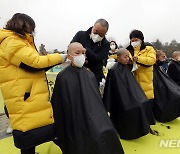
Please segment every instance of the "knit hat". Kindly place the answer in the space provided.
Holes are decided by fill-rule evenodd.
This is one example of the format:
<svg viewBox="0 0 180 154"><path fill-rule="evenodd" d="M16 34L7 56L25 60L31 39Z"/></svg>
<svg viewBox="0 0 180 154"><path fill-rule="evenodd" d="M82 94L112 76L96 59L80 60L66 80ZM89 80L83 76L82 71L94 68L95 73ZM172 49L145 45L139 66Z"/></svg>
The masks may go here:
<svg viewBox="0 0 180 154"><path fill-rule="evenodd" d="M129 37L130 39L135 38L139 38L143 43L144 41L144 37L142 32L138 30L134 30L130 33Z"/></svg>

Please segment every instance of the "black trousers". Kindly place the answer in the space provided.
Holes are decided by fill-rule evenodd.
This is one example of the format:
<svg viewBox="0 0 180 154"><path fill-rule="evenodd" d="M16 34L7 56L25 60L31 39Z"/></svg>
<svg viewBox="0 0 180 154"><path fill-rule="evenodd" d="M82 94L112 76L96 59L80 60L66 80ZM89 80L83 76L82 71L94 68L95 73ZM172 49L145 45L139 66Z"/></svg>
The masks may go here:
<svg viewBox="0 0 180 154"><path fill-rule="evenodd" d="M35 147L34 147L30 149L21 149L21 154L35 154Z"/></svg>

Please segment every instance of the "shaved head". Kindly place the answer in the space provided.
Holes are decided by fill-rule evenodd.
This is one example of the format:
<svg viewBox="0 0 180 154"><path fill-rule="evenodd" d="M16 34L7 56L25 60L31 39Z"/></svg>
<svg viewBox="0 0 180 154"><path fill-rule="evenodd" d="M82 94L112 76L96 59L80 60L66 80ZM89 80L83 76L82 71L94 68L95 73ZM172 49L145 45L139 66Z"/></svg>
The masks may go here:
<svg viewBox="0 0 180 154"><path fill-rule="evenodd" d="M174 51L172 54L172 58L174 58L178 56L179 54L180 56L180 51Z"/></svg>
<svg viewBox="0 0 180 154"><path fill-rule="evenodd" d="M120 56L126 52L130 52L128 50L124 48L121 48L117 50L117 56Z"/></svg>
<svg viewBox="0 0 180 154"><path fill-rule="evenodd" d="M71 52L77 49L78 48L83 48L82 44L81 44L77 42L72 42L74 43L70 43L68 46L68 54L69 54L73 53Z"/></svg>
<svg viewBox="0 0 180 154"><path fill-rule="evenodd" d="M129 60L129 51L128 50L124 48L121 48L117 50L117 61L120 63L125 65L128 64Z"/></svg>
<svg viewBox="0 0 180 154"><path fill-rule="evenodd" d="M83 54L85 57L86 49L81 45L83 44L76 42L72 42L74 43L70 43L68 46L67 57L70 61L71 59L71 62L73 62L74 56L78 56Z"/></svg>
<svg viewBox="0 0 180 154"><path fill-rule="evenodd" d="M156 53L156 61L165 61L166 57L166 56L165 52L161 50L157 50Z"/></svg>

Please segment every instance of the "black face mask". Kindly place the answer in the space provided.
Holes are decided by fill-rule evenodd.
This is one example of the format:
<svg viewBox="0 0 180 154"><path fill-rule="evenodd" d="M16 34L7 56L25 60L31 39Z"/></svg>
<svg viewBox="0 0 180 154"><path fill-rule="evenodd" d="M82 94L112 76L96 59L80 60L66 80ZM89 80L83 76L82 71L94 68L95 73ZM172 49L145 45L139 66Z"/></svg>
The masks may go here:
<svg viewBox="0 0 180 154"><path fill-rule="evenodd" d="M162 65L166 62L164 61L162 61L158 60L157 63L158 65Z"/></svg>

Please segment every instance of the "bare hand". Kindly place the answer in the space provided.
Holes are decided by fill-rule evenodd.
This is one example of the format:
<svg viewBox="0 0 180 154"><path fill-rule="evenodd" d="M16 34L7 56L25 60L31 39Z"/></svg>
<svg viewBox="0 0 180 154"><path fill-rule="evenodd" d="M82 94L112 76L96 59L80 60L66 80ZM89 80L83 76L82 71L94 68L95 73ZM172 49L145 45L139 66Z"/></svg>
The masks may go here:
<svg viewBox="0 0 180 154"><path fill-rule="evenodd" d="M138 56L133 56L133 60L134 62L138 61Z"/></svg>

